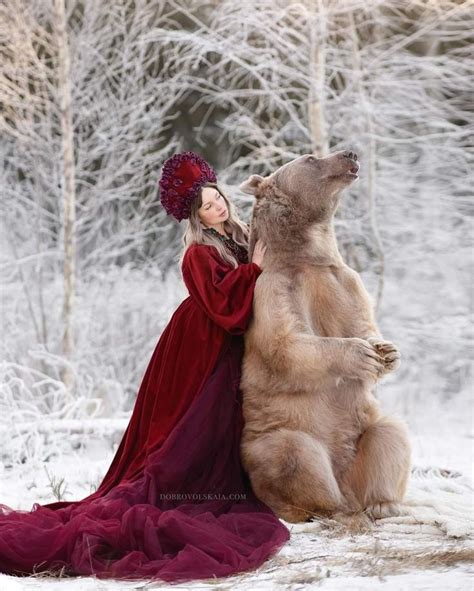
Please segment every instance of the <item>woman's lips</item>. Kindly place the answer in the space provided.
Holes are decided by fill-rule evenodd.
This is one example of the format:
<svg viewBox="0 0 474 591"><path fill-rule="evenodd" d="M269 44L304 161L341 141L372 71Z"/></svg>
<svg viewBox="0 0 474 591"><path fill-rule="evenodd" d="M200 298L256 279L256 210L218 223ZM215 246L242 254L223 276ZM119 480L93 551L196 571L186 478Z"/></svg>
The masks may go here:
<svg viewBox="0 0 474 591"><path fill-rule="evenodd" d="M220 217L224 217L222 216L226 215L227 212L225 210L221 215L220 213Z"/></svg>

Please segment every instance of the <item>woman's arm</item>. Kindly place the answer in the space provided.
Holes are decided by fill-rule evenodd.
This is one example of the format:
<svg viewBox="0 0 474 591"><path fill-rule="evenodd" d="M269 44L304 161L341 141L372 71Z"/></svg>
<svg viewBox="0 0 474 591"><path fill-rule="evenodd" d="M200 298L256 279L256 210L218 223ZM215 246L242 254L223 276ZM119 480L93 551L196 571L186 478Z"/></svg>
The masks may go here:
<svg viewBox="0 0 474 591"><path fill-rule="evenodd" d="M262 270L257 264L253 262L239 265L235 270L220 258L218 251L211 245L192 245L188 249L183 260L182 270L183 278L189 293L208 316L217 324L231 334L243 334L246 330L251 318L255 283Z"/></svg>

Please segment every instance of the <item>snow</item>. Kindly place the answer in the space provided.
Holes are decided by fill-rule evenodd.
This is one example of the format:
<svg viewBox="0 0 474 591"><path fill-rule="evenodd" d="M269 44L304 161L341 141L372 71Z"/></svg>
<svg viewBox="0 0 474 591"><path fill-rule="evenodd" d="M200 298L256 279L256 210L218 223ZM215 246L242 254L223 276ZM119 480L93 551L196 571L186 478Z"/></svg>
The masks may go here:
<svg viewBox="0 0 474 591"><path fill-rule="evenodd" d="M472 434L470 416L462 405L459 409L436 407L415 420L416 430L410 424L414 467L401 516L378 520L374 526L354 520L346 524L326 519L303 524L286 524L291 532L291 539L275 556L255 571L221 579L193 582L176 585L148 581L129 582L83 577L60 579L42 576L19 578L0 575L0 591L31 590L86 591L140 589L234 589L238 590L291 589L347 589L428 590L441 588L449 591L469 589L472 584L474 550L472 526L473 516ZM120 435L127 423L126 419L94 419L83 423L87 444L77 451L51 458L47 463L36 460L3 468L0 474L0 500L15 508L30 509L34 502L53 502L50 479L65 479L66 492L63 497L69 500L82 499L97 486L111 461ZM71 420L68 428L79 434L79 424ZM446 419L442 424L434 419L441 414Z"/></svg>

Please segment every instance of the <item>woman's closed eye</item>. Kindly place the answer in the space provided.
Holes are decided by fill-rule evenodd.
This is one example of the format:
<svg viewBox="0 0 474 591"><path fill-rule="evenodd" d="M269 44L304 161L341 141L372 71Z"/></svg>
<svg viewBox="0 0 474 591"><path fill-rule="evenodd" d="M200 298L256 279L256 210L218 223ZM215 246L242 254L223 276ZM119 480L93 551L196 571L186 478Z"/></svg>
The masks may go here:
<svg viewBox="0 0 474 591"><path fill-rule="evenodd" d="M216 200L221 199L222 196L219 194L216 198ZM211 206L210 205L204 209L206 210L206 211L210 209Z"/></svg>

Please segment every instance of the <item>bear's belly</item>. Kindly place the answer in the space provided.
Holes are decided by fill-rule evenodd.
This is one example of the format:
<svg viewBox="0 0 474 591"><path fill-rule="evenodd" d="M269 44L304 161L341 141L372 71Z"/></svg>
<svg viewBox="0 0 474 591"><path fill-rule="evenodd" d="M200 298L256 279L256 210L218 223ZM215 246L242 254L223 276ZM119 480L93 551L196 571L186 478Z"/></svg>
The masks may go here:
<svg viewBox="0 0 474 591"><path fill-rule="evenodd" d="M378 414L378 404L368 388L359 381L348 380L328 390L294 391L290 394L269 389L248 389L244 392L243 409L245 423L243 436L248 442L266 433L281 429L286 429L304 431L325 444L331 452L352 446Z"/></svg>

